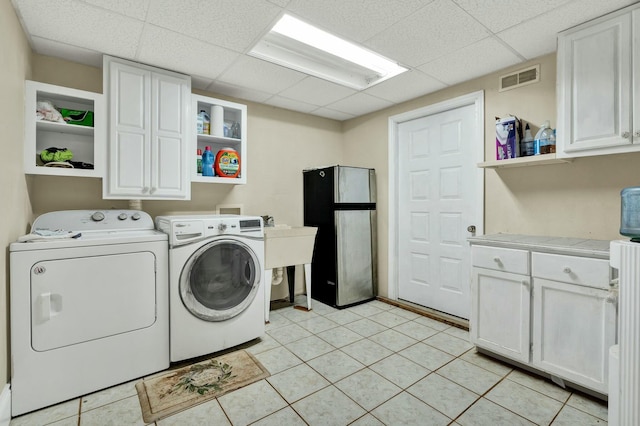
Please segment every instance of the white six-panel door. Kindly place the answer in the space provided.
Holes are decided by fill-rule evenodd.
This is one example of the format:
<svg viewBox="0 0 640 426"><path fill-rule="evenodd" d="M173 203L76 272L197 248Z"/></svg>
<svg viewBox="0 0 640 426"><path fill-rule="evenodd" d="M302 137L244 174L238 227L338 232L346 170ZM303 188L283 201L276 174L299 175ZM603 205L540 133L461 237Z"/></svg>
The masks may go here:
<svg viewBox="0 0 640 426"><path fill-rule="evenodd" d="M398 237L398 298L464 318L470 318L470 249L466 240L471 234L466 230L469 225L477 225L477 165L476 151L477 135L476 105L473 104L401 123L398 128L398 204L397 209Z"/></svg>

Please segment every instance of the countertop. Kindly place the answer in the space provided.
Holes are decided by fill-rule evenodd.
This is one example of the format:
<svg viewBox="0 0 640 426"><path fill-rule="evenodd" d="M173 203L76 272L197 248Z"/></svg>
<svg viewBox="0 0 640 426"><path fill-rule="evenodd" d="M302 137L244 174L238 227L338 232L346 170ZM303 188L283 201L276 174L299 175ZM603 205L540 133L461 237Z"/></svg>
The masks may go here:
<svg viewBox="0 0 640 426"><path fill-rule="evenodd" d="M605 259L609 260L609 254L610 240L600 240L562 237L544 236L535 236L515 234L492 234L481 236L471 237L467 239L472 244L498 247L519 249L549 253L570 255Z"/></svg>

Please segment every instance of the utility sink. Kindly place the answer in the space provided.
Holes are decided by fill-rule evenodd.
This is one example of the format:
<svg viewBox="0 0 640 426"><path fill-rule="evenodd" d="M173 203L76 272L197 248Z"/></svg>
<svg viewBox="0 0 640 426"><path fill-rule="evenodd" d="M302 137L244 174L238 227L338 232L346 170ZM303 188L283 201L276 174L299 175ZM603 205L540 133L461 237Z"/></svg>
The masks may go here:
<svg viewBox="0 0 640 426"><path fill-rule="evenodd" d="M279 225L275 227L264 227L265 241L265 269L311 263L317 228L304 226L302 227L291 227L287 225Z"/></svg>
<svg viewBox="0 0 640 426"><path fill-rule="evenodd" d="M317 229L316 227L293 227L285 225L277 225L276 227L264 227L265 249L265 308L265 321L269 323L269 314L271 293L272 273L274 268L289 267L293 267L296 265L304 265L306 293L307 297L306 310L311 310L311 264ZM290 298L293 300L293 280L290 280L289 287Z"/></svg>

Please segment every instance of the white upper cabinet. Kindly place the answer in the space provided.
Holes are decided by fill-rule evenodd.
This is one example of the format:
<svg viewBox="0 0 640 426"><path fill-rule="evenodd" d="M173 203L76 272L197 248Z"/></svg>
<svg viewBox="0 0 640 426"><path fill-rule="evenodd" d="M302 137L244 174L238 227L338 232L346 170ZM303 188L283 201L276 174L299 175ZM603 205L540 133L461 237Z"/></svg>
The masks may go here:
<svg viewBox="0 0 640 426"><path fill-rule="evenodd" d="M25 123L24 166L26 174L35 174L86 177L102 177L104 172L105 128L105 114L102 94L31 81L25 81ZM46 158L46 162L42 160L42 151L54 152L51 148L66 149L64 157L68 161L54 161L63 159L62 154L55 158ZM62 118L60 111L64 112L66 119Z"/></svg>
<svg viewBox="0 0 640 426"><path fill-rule="evenodd" d="M640 71L640 40L634 40L632 34L640 32L640 11L631 7L560 33L558 39L558 72L557 76L558 102L557 157L574 157L620 153L640 150L640 108L638 104L640 94L636 77Z"/></svg>
<svg viewBox="0 0 640 426"><path fill-rule="evenodd" d="M108 116L108 166L103 185L103 197L110 199L164 199L185 200L190 199L190 157L186 151L190 147L189 138L191 134L190 77L183 75L120 59L105 56L103 69L105 91L109 99Z"/></svg>

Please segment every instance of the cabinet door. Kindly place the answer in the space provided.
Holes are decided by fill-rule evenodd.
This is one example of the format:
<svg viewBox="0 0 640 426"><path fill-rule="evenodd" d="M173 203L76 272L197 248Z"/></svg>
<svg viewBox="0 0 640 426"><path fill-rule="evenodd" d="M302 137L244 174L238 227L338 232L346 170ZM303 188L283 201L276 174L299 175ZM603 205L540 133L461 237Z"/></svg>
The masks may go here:
<svg viewBox="0 0 640 426"><path fill-rule="evenodd" d="M560 34L558 41L558 103L557 157L568 157L604 154L630 151L638 148L632 146L631 127L631 13L627 13Z"/></svg>
<svg viewBox="0 0 640 426"><path fill-rule="evenodd" d="M151 186L151 160L150 153L151 149L149 136L150 124L150 101L151 81L149 72L139 68L116 62L109 62L109 110L110 114L109 139L109 165L108 174L109 183L108 194L114 196L123 195L137 197L143 197L148 193Z"/></svg>
<svg viewBox="0 0 640 426"><path fill-rule="evenodd" d="M190 192L189 170L187 161L188 139L187 140L189 119L188 112L190 108L190 92L184 78L179 78L152 72L151 157L151 186L149 192L152 197L185 198Z"/></svg>
<svg viewBox="0 0 640 426"><path fill-rule="evenodd" d="M534 278L533 307L533 365L544 371L601 393L608 394L608 354L610 346L615 345L616 325L616 304L607 301L608 290L592 288L537 278Z"/></svg>
<svg viewBox="0 0 640 426"><path fill-rule="evenodd" d="M528 276L478 268L474 268L472 280L472 316L470 322L470 335L472 343L480 347L520 362L528 363L530 352L530 280Z"/></svg>

